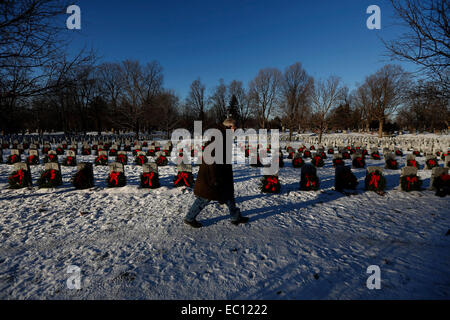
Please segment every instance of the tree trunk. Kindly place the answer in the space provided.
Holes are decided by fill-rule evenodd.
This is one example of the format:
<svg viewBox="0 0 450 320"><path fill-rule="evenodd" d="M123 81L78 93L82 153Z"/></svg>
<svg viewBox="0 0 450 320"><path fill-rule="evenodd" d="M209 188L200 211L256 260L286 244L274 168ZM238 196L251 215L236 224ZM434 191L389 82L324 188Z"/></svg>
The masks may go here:
<svg viewBox="0 0 450 320"><path fill-rule="evenodd" d="M321 144L322 140L323 131L323 127L321 126L319 129L319 137L318 144Z"/></svg>
<svg viewBox="0 0 450 320"><path fill-rule="evenodd" d="M383 136L383 119L381 119L380 118L379 123L378 138L382 138Z"/></svg>

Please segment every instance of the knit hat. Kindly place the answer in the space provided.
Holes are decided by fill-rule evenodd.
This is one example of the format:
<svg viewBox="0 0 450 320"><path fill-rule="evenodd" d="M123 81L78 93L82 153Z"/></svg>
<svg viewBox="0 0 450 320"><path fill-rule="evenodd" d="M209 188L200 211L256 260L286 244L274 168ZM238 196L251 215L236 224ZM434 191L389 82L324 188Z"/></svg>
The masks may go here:
<svg viewBox="0 0 450 320"><path fill-rule="evenodd" d="M228 118L224 120L223 125L227 127L234 127L236 126L236 122L235 120L231 118Z"/></svg>

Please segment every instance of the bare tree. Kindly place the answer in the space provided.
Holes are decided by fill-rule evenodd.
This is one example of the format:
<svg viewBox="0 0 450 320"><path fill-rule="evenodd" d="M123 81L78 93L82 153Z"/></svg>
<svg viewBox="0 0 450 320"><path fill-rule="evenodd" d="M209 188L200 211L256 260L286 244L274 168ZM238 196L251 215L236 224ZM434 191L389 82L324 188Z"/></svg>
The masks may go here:
<svg viewBox="0 0 450 320"><path fill-rule="evenodd" d="M405 100L407 87L410 83L409 76L400 66L394 65L386 65L374 74L370 76L366 77L365 83L368 88L370 100L373 104L371 112L374 119L376 119L379 123L378 135L380 139L383 135L383 125L389 116L394 113L397 109Z"/></svg>
<svg viewBox="0 0 450 320"><path fill-rule="evenodd" d="M283 98L284 100L283 109L287 125L289 129L289 138L291 141L293 131L300 123L302 119L306 116L314 83L313 78L308 75L302 67L301 63L298 62L286 68L283 77L282 88Z"/></svg>
<svg viewBox="0 0 450 320"><path fill-rule="evenodd" d="M359 112L361 119L365 124L365 128L366 132L369 132L370 126L371 121L374 120L375 98L371 94L370 89L368 83L365 82L358 87L353 94L353 104L355 108Z"/></svg>
<svg viewBox="0 0 450 320"><path fill-rule="evenodd" d="M335 76L331 76L325 81L319 80L314 84L314 88L312 92L312 107L314 115L315 122L318 128L319 132L319 143L321 143L322 139L323 132L327 129L327 123L328 117L330 113L337 105L343 98L344 88L341 84L341 79Z"/></svg>
<svg viewBox="0 0 450 320"><path fill-rule="evenodd" d="M412 62L419 65L426 71L431 78L437 80L448 97L450 90L450 73L449 69L450 63L450 26L448 20L448 15L450 11L450 2L447 0L391 0L396 16L406 30L399 39L390 41L384 41L386 47L393 56L400 59Z"/></svg>
<svg viewBox="0 0 450 320"><path fill-rule="evenodd" d="M404 127L414 130L419 129L428 130L444 129L450 127L450 109L448 101L440 91L440 88L433 82L428 82L420 81L413 86L411 86L407 91L406 102L398 113L396 120Z"/></svg>
<svg viewBox="0 0 450 320"><path fill-rule="evenodd" d="M64 32L66 26L61 19L65 13L67 1L51 0L24 0L22 1L0 1L0 120L0 124L8 130L20 125L20 111L36 96L45 94L57 89L63 90L63 86L67 84L65 75L70 69L92 59L92 52L86 54L84 49L70 59L66 53L69 40Z"/></svg>
<svg viewBox="0 0 450 320"><path fill-rule="evenodd" d="M228 93L228 89L225 84L223 79L219 79L219 85L214 88L214 92L212 94L209 98L208 101L214 114L215 120L217 122L222 122L227 116L227 101L229 100Z"/></svg>
<svg viewBox="0 0 450 320"><path fill-rule="evenodd" d="M233 80L229 86L229 96L235 96L237 100L237 106L238 120L241 127L245 127L246 124L251 114L251 105L250 100L241 81Z"/></svg>
<svg viewBox="0 0 450 320"><path fill-rule="evenodd" d="M190 87L190 91L186 100L186 106L191 109L194 113L197 119L204 122L205 118L206 97L205 96L205 86L201 82L200 77L192 82Z"/></svg>
<svg viewBox="0 0 450 320"><path fill-rule="evenodd" d="M280 102L280 93L282 78L281 72L275 68L267 68L259 71L258 75L249 83L249 95L254 109L257 116L260 127L265 128L267 122L271 115L276 112Z"/></svg>
<svg viewBox="0 0 450 320"><path fill-rule="evenodd" d="M104 63L97 67L97 71L102 93L105 98L107 103L110 104L112 113L115 114L118 108L120 98L124 85L122 81L121 70L120 64L116 63Z"/></svg>
<svg viewBox="0 0 450 320"><path fill-rule="evenodd" d="M139 62L127 60L121 64L121 70L124 93L122 97L121 110L122 115L125 120L124 125L138 133L141 129L145 118L145 114L151 114L152 110L152 106L155 98L162 90L162 82L163 80L162 69L158 62L154 61L142 67Z"/></svg>
<svg viewBox="0 0 450 320"><path fill-rule="evenodd" d="M163 129L167 134L167 139L171 138L170 137L170 132L176 128L180 123L180 117L178 109L179 103L179 98L175 95L173 91L164 91L157 97L155 115L154 119L159 128Z"/></svg>

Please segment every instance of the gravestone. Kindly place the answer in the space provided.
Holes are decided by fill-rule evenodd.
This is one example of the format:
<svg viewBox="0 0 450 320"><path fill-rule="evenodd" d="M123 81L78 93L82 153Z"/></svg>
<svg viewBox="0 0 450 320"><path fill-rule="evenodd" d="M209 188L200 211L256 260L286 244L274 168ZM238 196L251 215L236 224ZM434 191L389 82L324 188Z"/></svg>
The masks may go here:
<svg viewBox="0 0 450 320"><path fill-rule="evenodd" d="M281 186L278 175L278 171L273 169L269 167L266 167L261 170L261 172L263 176L261 182L261 192L266 193L279 193L281 189Z"/></svg>
<svg viewBox="0 0 450 320"><path fill-rule="evenodd" d="M143 164L142 168L144 173L152 173L150 172L158 173L158 167L156 163L145 163L147 164Z"/></svg>
<svg viewBox="0 0 450 320"><path fill-rule="evenodd" d="M174 184L176 187L180 187L184 186L189 187L193 187L194 183L194 180L192 172L192 164L187 164L181 163L177 165L177 174L174 179Z"/></svg>
<svg viewBox="0 0 450 320"><path fill-rule="evenodd" d="M447 155L444 160L444 167L446 168L450 168L450 155Z"/></svg>
<svg viewBox="0 0 450 320"><path fill-rule="evenodd" d="M366 164L363 155L360 153L356 153L352 155L352 164L354 168L364 168Z"/></svg>
<svg viewBox="0 0 450 320"><path fill-rule="evenodd" d="M305 164L301 169L300 190L318 190L319 188L319 180L317 176L317 171L316 167L310 164Z"/></svg>
<svg viewBox="0 0 450 320"><path fill-rule="evenodd" d="M367 172L365 180L365 186L366 190L374 191L380 193L384 191L386 185L386 181L384 177L383 176L383 170L381 167L375 166L371 166L367 167Z"/></svg>
<svg viewBox="0 0 450 320"><path fill-rule="evenodd" d="M60 167L59 163L51 162L47 163L45 163L44 166L44 171L48 170L52 170L61 171L60 168Z"/></svg>
<svg viewBox="0 0 450 320"><path fill-rule="evenodd" d="M30 173L30 168L28 164L23 162L19 162L14 164L14 171L16 171L21 170L26 171Z"/></svg>
<svg viewBox="0 0 450 320"><path fill-rule="evenodd" d="M432 170L432 172L430 180L430 185L429 190L435 190L435 187L433 186L435 178L444 174L448 174L449 170L449 168L445 167L434 167Z"/></svg>
<svg viewBox="0 0 450 320"><path fill-rule="evenodd" d="M355 190L358 183L356 176L353 174L350 167L342 165L338 166L336 166L335 173L335 187L336 191L342 192L345 189Z"/></svg>
<svg viewBox="0 0 450 320"><path fill-rule="evenodd" d="M160 186L159 176L158 171L158 167L156 163L146 163L142 164L143 172L140 176L140 186L143 188L148 188L152 189L159 188Z"/></svg>
<svg viewBox="0 0 450 320"><path fill-rule="evenodd" d="M16 162L18 163L14 163L14 168L13 172L9 177L8 179L9 183L9 188L13 189L17 189L32 186L32 181L30 168L28 164L26 163L20 162Z"/></svg>
<svg viewBox="0 0 450 320"><path fill-rule="evenodd" d="M148 159L146 155L146 152L142 151L138 151L136 154L135 164L136 163L138 165L142 165L148 162Z"/></svg>
<svg viewBox="0 0 450 320"><path fill-rule="evenodd" d="M112 162L114 163L109 164L109 169L110 173L113 172L114 172L124 173L124 165L122 163L116 162Z"/></svg>
<svg viewBox="0 0 450 320"><path fill-rule="evenodd" d="M418 169L414 167L410 167L406 166L407 167L403 167L401 171L401 176L417 175Z"/></svg>
<svg viewBox="0 0 450 320"><path fill-rule="evenodd" d="M62 179L60 167L59 163L55 162L49 162L44 164L44 169L41 174L40 178L38 179L37 183L40 188L53 188L58 186L62 184Z"/></svg>
<svg viewBox="0 0 450 320"><path fill-rule="evenodd" d="M395 154L389 151L388 150L385 154L384 152L385 158L385 160L395 160Z"/></svg>
<svg viewBox="0 0 450 320"><path fill-rule="evenodd" d="M435 167L439 166L438 161L435 155L433 154L427 154L425 158L425 162L426 166L427 169L431 169Z"/></svg>
<svg viewBox="0 0 450 320"><path fill-rule="evenodd" d="M401 172L400 181L400 189L407 192L412 191L420 191L421 189L422 182L418 176L417 175L418 169L414 167L410 166L408 166L402 168Z"/></svg>
<svg viewBox="0 0 450 320"><path fill-rule="evenodd" d="M345 165L345 162L341 153L337 153L339 154L335 154L334 153L332 162L334 167L338 166Z"/></svg>
<svg viewBox="0 0 450 320"><path fill-rule="evenodd" d="M35 149L30 149L29 152L29 156L39 156L38 151Z"/></svg>
<svg viewBox="0 0 450 320"><path fill-rule="evenodd" d="M116 156L119 149L118 145L114 144L113 144L109 150L109 155L114 156Z"/></svg>

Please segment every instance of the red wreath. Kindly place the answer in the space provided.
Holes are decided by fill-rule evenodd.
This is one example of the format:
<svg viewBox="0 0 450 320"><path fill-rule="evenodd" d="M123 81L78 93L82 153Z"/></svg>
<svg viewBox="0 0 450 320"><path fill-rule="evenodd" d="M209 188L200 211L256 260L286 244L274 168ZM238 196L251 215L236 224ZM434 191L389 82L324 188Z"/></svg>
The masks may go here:
<svg viewBox="0 0 450 320"><path fill-rule="evenodd" d="M277 178L275 177L267 177L266 180L266 185L263 187L267 190L272 190L270 191L275 192L278 184L279 183Z"/></svg>
<svg viewBox="0 0 450 320"><path fill-rule="evenodd" d="M356 166L354 167L362 168L366 165L365 164L364 160L360 157L356 157L354 160L356 164Z"/></svg>
<svg viewBox="0 0 450 320"><path fill-rule="evenodd" d="M416 176L410 177L412 176L407 176L406 179L408 186L408 191L411 187L411 184L415 185L418 181L418 177Z"/></svg>
<svg viewBox="0 0 450 320"><path fill-rule="evenodd" d="M343 165L345 165L345 163L342 159L338 158L339 159L334 159L333 162L334 166Z"/></svg>
<svg viewBox="0 0 450 320"><path fill-rule="evenodd" d="M17 174L11 177L12 179L19 178L19 180L20 184L21 184L26 172L23 170L19 170L15 173Z"/></svg>
<svg viewBox="0 0 450 320"><path fill-rule="evenodd" d="M438 166L437 161L434 159L428 159L426 162L428 170L429 169L431 169L437 166Z"/></svg>
<svg viewBox="0 0 450 320"><path fill-rule="evenodd" d="M149 185L147 186L152 187L152 180L155 175L154 171L149 173L143 173L144 183L143 181L144 185Z"/></svg>
<svg viewBox="0 0 450 320"><path fill-rule="evenodd" d="M124 163L128 162L127 161L126 155L122 154L118 155L117 156L117 162Z"/></svg>
<svg viewBox="0 0 450 320"><path fill-rule="evenodd" d="M419 168L419 166L416 160L410 159L412 160L408 160L407 162L407 166L411 166L417 168Z"/></svg>
<svg viewBox="0 0 450 320"><path fill-rule="evenodd" d="M178 184L182 179L184 182L185 186L190 187L191 187L191 185L188 181L189 175L187 172L179 172L177 176L177 178L174 182L175 185L179 185Z"/></svg>
<svg viewBox="0 0 450 320"><path fill-rule="evenodd" d="M398 165L397 161L393 159L390 159L386 161L387 167L387 168L392 169L396 169Z"/></svg>
<svg viewBox="0 0 450 320"><path fill-rule="evenodd" d="M121 172L111 172L109 176L110 179L109 180L110 183L114 182L117 187L118 183L118 177L120 173Z"/></svg>
<svg viewBox="0 0 450 320"><path fill-rule="evenodd" d="M140 155L136 158L138 158L137 161L138 164L144 164L145 162L146 157L144 155Z"/></svg>
<svg viewBox="0 0 450 320"><path fill-rule="evenodd" d="M377 189L378 189L378 185L381 179L381 176L375 172L372 172L370 175L370 180L368 184L369 186L373 186L372 185Z"/></svg>
<svg viewBox="0 0 450 320"><path fill-rule="evenodd" d="M167 162L167 158L165 156L161 155L156 159L157 166L158 165L165 165Z"/></svg>
<svg viewBox="0 0 450 320"><path fill-rule="evenodd" d="M293 162L293 166L296 167L301 167L303 164L304 163L302 158L298 157L294 159Z"/></svg>
<svg viewBox="0 0 450 320"><path fill-rule="evenodd" d="M318 156L314 156L313 160L312 160L314 165L320 167L324 165L324 163L322 157L317 155Z"/></svg>

